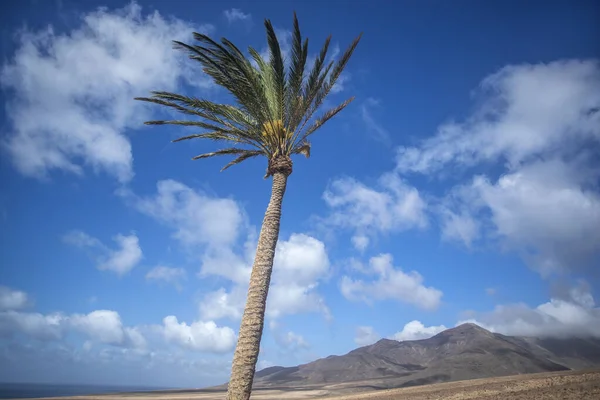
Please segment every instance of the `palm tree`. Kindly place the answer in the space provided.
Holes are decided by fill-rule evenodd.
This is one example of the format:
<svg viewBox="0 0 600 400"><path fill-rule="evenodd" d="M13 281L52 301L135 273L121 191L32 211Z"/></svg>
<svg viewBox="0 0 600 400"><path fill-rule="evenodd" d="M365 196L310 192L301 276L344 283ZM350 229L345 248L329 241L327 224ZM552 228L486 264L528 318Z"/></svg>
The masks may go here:
<svg viewBox="0 0 600 400"><path fill-rule="evenodd" d="M270 20L265 20L270 59L266 60L250 46L248 59L232 42L222 37L220 44L203 34L193 33L197 44L191 45L174 40L174 48L188 52L190 58L199 62L215 83L225 88L236 100L236 105L222 104L168 92L154 91L151 97L141 97L135 99L162 105L197 118L192 120L167 120L147 121L147 125L164 125L169 124L204 128L207 132L194 134L174 140L174 142L191 139L207 139L227 143L230 147L196 156L193 160L224 155L236 156L222 170L254 157L265 156L268 162L265 178L273 177L272 192L260 232L256 254L252 269L247 298L233 360L227 396L229 400L249 399L259 353L267 298L280 226L281 208L288 178L292 171L292 155L301 154L309 158L311 146L308 137L348 105L353 97L317 117L313 117L337 81L355 49L362 34L355 39L337 62L325 63L331 37L327 38L307 76L305 70L308 54L308 39L302 40L297 18L294 12L294 27L289 68L286 68L279 42Z"/></svg>

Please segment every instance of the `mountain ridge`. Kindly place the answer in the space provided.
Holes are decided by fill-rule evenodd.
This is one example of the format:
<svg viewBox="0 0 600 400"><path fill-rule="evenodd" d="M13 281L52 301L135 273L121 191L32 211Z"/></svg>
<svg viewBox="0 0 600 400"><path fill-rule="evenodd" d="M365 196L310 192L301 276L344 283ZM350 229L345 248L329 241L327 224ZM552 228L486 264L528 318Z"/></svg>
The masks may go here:
<svg viewBox="0 0 600 400"><path fill-rule="evenodd" d="M360 347L342 355L333 355L293 367L278 366L266 368L256 373L255 385L259 387L316 385L368 381L378 381L370 385L374 390L459 380L542 372L561 371L600 366L600 339L588 338L575 338L561 339L509 336L491 332L475 324L466 323L441 332L427 339L400 341L384 338L370 345Z"/></svg>

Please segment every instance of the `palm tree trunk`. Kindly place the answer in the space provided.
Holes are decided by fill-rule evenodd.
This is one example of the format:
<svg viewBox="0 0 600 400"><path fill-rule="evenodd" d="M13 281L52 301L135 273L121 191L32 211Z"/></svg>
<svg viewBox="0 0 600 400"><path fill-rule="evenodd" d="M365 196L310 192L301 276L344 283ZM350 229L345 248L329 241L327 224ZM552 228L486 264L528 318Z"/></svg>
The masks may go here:
<svg viewBox="0 0 600 400"><path fill-rule="evenodd" d="M272 192L260 232L256 254L251 274L246 304L241 323L238 340L234 355L227 395L227 400L246 400L250 399L255 370L258 359L263 328L267 298L272 272L276 246L279 234L282 202L286 188L288 174L276 171L273 175Z"/></svg>

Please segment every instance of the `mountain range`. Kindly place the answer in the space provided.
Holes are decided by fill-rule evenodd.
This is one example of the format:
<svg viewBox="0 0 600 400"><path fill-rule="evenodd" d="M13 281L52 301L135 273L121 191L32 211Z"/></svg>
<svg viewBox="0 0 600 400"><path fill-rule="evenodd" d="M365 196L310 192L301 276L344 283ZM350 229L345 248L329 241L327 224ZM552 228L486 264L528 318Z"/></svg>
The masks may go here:
<svg viewBox="0 0 600 400"><path fill-rule="evenodd" d="M386 389L450 381L533 373L591 368L600 366L600 339L588 338L566 338L562 339L508 336L491 332L474 324L467 323L444 331L428 339L398 342L394 340L382 339L371 345L358 348L344 355L327 357L305 364L292 367L271 366L256 373L255 387L295 387L355 382L362 389Z"/></svg>

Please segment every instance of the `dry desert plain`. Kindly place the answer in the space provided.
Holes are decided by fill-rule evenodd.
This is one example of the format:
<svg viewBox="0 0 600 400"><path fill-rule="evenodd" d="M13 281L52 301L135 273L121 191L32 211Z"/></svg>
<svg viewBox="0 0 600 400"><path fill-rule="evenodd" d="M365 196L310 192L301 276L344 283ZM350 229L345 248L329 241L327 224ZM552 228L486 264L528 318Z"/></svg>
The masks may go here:
<svg viewBox="0 0 600 400"><path fill-rule="evenodd" d="M300 400L311 399L352 400L463 400L469 399L502 400L589 400L600 399L600 369L591 370L533 374L443 383L396 389L356 393L357 382L316 387L301 387L293 389L258 389L253 392L252 400L272 400L281 399ZM221 400L225 398L225 392L208 392L204 390L176 390L170 391L67 397L59 399L78 400L182 400L186 399L203 400Z"/></svg>

